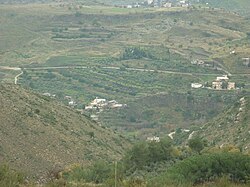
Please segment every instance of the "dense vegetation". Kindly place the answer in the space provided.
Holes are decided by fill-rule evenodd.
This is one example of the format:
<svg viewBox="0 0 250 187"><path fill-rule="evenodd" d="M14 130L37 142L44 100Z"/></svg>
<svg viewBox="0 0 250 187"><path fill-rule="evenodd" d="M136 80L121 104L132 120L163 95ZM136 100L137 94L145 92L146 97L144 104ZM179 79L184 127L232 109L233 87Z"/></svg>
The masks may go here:
<svg viewBox="0 0 250 187"><path fill-rule="evenodd" d="M202 183L208 181L213 181L218 178L225 176L230 180L236 182L240 182L244 183L249 182L250 170L250 160L249 156L243 155L239 153L227 153L219 153L205 154L191 157L182 161L178 163L168 170L166 174L164 174L153 181L151 184L154 184L154 186L167 186L167 184L190 184L188 183L195 184Z"/></svg>
<svg viewBox="0 0 250 187"><path fill-rule="evenodd" d="M236 147L225 147L221 149L215 148L204 149L198 155L196 149L200 147L199 142L205 145L204 141L197 136L189 142L190 148L180 147L174 147L169 139L164 139L159 142L152 141L146 142L138 142L127 152L122 160L110 163L103 160L99 160L88 167L79 165L73 165L61 171L53 171L46 177L50 177L49 182L46 186L60 186L64 185L69 186L91 186L95 184L104 187L110 187L116 185L123 187L147 187L180 186L210 186L210 182L214 186L245 186L249 185L250 169L250 159L249 155L242 154ZM9 183L11 187L24 182L23 176L5 166L1 166L0 171L0 183L5 184ZM29 184L32 185L32 181L27 181ZM199 143L193 144L194 141Z"/></svg>
<svg viewBox="0 0 250 187"><path fill-rule="evenodd" d="M84 168L78 167L69 172L64 173L65 179L69 181L88 182L101 183L105 186L114 186L115 173L116 171L116 179L119 186L176 186L191 186L194 184L198 185L211 182L220 183L217 181L225 176L224 184L230 186L230 181L234 183L244 184L249 183L250 169L250 157L241 153L237 153L220 150L219 152L205 152L200 155L189 150L187 155L187 150L174 150L169 141L164 140L163 143L152 142L148 143L142 142L135 145L128 153L123 160L118 162L118 166L115 164L109 164L102 162L97 163L88 169Z"/></svg>

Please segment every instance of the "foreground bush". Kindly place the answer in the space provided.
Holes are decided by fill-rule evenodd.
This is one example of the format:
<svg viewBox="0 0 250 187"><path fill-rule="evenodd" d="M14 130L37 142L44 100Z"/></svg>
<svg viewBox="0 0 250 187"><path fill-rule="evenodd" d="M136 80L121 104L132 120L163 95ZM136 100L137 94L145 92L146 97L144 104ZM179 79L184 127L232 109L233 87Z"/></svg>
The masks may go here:
<svg viewBox="0 0 250 187"><path fill-rule="evenodd" d="M0 186L3 187L12 187L19 186L24 182L24 178L22 174L10 169L7 165L0 165Z"/></svg>
<svg viewBox="0 0 250 187"><path fill-rule="evenodd" d="M172 167L164 174L151 181L148 186L164 186L173 184L174 185L180 185L187 184L191 185L208 182L210 181L214 181L221 177L225 176L231 181L239 183L250 183L250 157L246 155L239 153L232 153L227 152L223 153L219 153L199 155L194 156L184 160L176 164Z"/></svg>

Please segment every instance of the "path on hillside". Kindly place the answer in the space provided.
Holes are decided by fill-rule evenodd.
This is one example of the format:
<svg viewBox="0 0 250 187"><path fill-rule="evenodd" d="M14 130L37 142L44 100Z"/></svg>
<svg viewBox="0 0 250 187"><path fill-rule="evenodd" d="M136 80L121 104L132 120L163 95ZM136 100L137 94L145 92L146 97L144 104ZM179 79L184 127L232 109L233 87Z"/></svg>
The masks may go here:
<svg viewBox="0 0 250 187"><path fill-rule="evenodd" d="M14 84L16 85L18 80L18 77L22 75L23 74L23 70L22 72L15 76Z"/></svg>

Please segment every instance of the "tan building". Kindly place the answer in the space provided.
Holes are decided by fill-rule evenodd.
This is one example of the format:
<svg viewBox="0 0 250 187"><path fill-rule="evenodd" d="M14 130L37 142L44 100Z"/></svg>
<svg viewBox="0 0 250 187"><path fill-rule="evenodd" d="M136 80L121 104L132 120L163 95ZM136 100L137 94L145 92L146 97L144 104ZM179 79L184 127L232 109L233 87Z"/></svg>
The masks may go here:
<svg viewBox="0 0 250 187"><path fill-rule="evenodd" d="M212 88L217 90L221 90L222 88L222 82L218 81L214 81L213 83L212 81Z"/></svg>
<svg viewBox="0 0 250 187"><path fill-rule="evenodd" d="M236 88L235 83L236 82L228 82L228 84L227 89L230 90L234 90Z"/></svg>

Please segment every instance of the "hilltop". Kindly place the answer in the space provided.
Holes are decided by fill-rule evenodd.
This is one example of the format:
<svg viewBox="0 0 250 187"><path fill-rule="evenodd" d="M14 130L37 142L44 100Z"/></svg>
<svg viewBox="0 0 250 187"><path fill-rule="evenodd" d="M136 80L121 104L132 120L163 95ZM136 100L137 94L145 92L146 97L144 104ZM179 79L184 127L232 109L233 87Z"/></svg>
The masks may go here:
<svg viewBox="0 0 250 187"><path fill-rule="evenodd" d="M52 170L56 167L63 168L72 164L76 163L88 165L93 161L101 159L108 161L113 161L121 157L126 148L130 145L127 140L120 135L116 134L108 129L102 127L92 121L87 117L75 112L75 110L65 106L48 97L28 91L18 86L2 84L0 86L0 117L1 121L0 126L0 160L8 163L13 167L21 170L30 175L34 173L39 175Z"/></svg>

